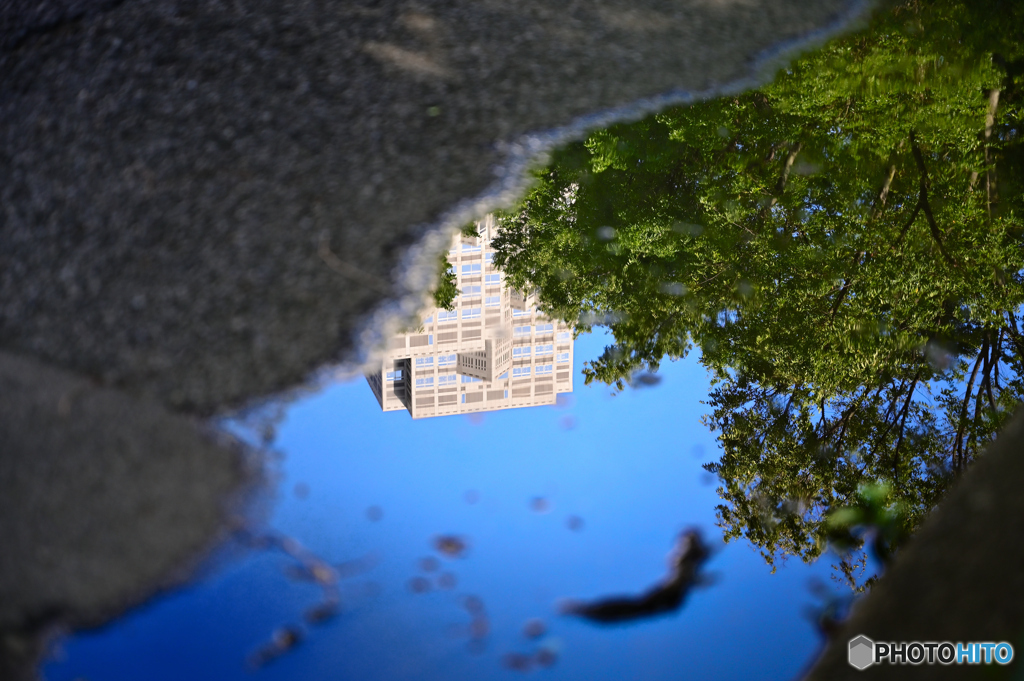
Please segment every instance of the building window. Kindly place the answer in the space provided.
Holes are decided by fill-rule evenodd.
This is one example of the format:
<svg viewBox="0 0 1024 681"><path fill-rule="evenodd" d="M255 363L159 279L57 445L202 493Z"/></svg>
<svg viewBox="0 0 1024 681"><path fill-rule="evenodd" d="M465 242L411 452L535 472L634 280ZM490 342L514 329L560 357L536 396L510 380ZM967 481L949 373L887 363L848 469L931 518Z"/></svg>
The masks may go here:
<svg viewBox="0 0 1024 681"><path fill-rule="evenodd" d="M463 275L472 274L481 274L481 264L468 264L466 265L462 265L461 272Z"/></svg>
<svg viewBox="0 0 1024 681"><path fill-rule="evenodd" d="M485 299L485 307L495 307L500 306L500 296L487 296Z"/></svg>
<svg viewBox="0 0 1024 681"><path fill-rule="evenodd" d="M513 348L512 356L515 358L525 356L530 356L532 348L528 346L524 347L517 347Z"/></svg>
<svg viewBox="0 0 1024 681"><path fill-rule="evenodd" d="M540 356L543 355L548 355L552 354L553 350L553 345L548 344L546 345L538 345L536 348L536 355Z"/></svg>
<svg viewBox="0 0 1024 681"><path fill-rule="evenodd" d="M386 377L387 382L399 381L403 380L402 379L402 370L398 370L391 372L387 372Z"/></svg>
<svg viewBox="0 0 1024 681"><path fill-rule="evenodd" d="M531 331L531 326L520 326L518 327L514 327L514 336L518 337L525 336L529 336Z"/></svg>
<svg viewBox="0 0 1024 681"><path fill-rule="evenodd" d="M517 367L513 369L513 378L524 377L530 376L531 372L531 367Z"/></svg>
<svg viewBox="0 0 1024 681"><path fill-rule="evenodd" d="M423 320L423 325L430 324L433 322L433 315L430 316Z"/></svg>
<svg viewBox="0 0 1024 681"><path fill-rule="evenodd" d="M461 378L461 383L470 383L481 382L482 379L470 376L463 375Z"/></svg>
<svg viewBox="0 0 1024 681"><path fill-rule="evenodd" d="M545 365L538 365L536 368L536 374L539 375L548 374L552 373L552 365L549 364Z"/></svg>
<svg viewBox="0 0 1024 681"><path fill-rule="evenodd" d="M457 381L457 374L450 374L448 375L443 375L438 377L438 383L439 387L443 387L449 385L454 385Z"/></svg>
<svg viewBox="0 0 1024 681"><path fill-rule="evenodd" d="M456 321L458 317L457 311L448 311L440 310L437 312L438 322L441 323L453 321Z"/></svg>
<svg viewBox="0 0 1024 681"><path fill-rule="evenodd" d="M433 345L433 335L428 335L428 345Z"/></svg>
<svg viewBox="0 0 1024 681"><path fill-rule="evenodd" d="M481 292L481 286L463 286L461 290L461 295L468 296L479 296Z"/></svg>
<svg viewBox="0 0 1024 681"><path fill-rule="evenodd" d="M485 277L485 285L500 285L500 274L486 274Z"/></svg>
<svg viewBox="0 0 1024 681"><path fill-rule="evenodd" d="M513 309L513 316L515 317L528 316L532 314L532 310L526 309L528 310L523 310Z"/></svg>
<svg viewBox="0 0 1024 681"><path fill-rule="evenodd" d="M571 339L571 332L566 331L557 333L557 341L567 341Z"/></svg>
<svg viewBox="0 0 1024 681"><path fill-rule="evenodd" d="M463 320L480 318L481 314L481 308L464 308L462 311L462 318Z"/></svg>
<svg viewBox="0 0 1024 681"><path fill-rule="evenodd" d="M461 249L463 254L474 253L478 253L482 251L482 247L478 245L476 246L468 244L463 244Z"/></svg>
<svg viewBox="0 0 1024 681"><path fill-rule="evenodd" d="M569 363L569 352L564 353L558 353L557 358L558 363Z"/></svg>
<svg viewBox="0 0 1024 681"><path fill-rule="evenodd" d="M503 380L508 378L508 371L506 370L502 375L498 376L496 380Z"/></svg>
<svg viewBox="0 0 1024 681"><path fill-rule="evenodd" d="M538 324L536 327L537 334L542 333L551 332L553 329L553 324Z"/></svg>
<svg viewBox="0 0 1024 681"><path fill-rule="evenodd" d="M416 378L416 389L432 387L434 385L434 381L433 377L427 377L423 378Z"/></svg>
<svg viewBox="0 0 1024 681"><path fill-rule="evenodd" d="M416 367L432 367L434 363L434 357L427 357L425 358L416 358Z"/></svg>
<svg viewBox="0 0 1024 681"><path fill-rule="evenodd" d="M438 366L441 367L450 366L455 364L457 360L457 354L452 354L450 355L443 355L438 357Z"/></svg>
<svg viewBox="0 0 1024 681"><path fill-rule="evenodd" d="M494 253L492 252L488 252L490 253L486 253L484 258L486 263L490 263L492 262L494 257Z"/></svg>

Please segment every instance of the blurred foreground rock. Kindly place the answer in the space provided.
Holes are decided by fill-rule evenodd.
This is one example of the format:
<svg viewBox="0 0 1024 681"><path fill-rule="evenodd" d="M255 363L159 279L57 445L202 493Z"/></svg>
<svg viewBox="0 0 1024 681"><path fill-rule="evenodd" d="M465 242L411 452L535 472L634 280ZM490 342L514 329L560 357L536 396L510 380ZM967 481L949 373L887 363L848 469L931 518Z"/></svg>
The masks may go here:
<svg viewBox="0 0 1024 681"><path fill-rule="evenodd" d="M31 661L36 645L32 638L54 624L75 627L96 625L156 590L179 580L217 536L248 478L241 450L210 439L194 418L171 414L158 404L137 400L27 358L0 352L0 536L3 542L0 563L0 679L15 675L3 666L13 658Z"/></svg>
<svg viewBox="0 0 1024 681"><path fill-rule="evenodd" d="M804 681L838 681L844 679L1020 679L1024 641L1024 495L1024 411L1019 411L986 454L973 464L899 555L890 569L856 607ZM847 664L848 641L859 635L884 642L1009 642L1015 649L1015 660L1009 665L903 665L882 663L860 671Z"/></svg>

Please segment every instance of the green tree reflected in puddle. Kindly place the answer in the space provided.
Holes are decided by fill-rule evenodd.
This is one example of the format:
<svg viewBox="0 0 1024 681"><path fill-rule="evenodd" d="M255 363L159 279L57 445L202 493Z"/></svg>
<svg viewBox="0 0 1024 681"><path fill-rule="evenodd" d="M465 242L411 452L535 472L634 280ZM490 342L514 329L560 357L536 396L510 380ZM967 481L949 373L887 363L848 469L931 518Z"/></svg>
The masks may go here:
<svg viewBox="0 0 1024 681"><path fill-rule="evenodd" d="M848 524L883 522L874 545L884 558L939 500L949 483L990 441L1024 393L1019 311L1024 300L1024 224L1020 190L1024 169L1020 137L1024 44L1014 32L1024 25L1024 8L1006 3L911 2L878 19L870 29L803 58L759 91L697 104L598 132L556 153L521 206L503 216L496 260L514 286L538 288L546 311L582 328L609 325L616 342L584 369L585 379L623 387L634 376L699 346L702 362L716 379L705 423L721 436L722 460L705 466L721 478L719 520L728 538L748 537L771 563L792 554L811 561L839 534L858 547L864 538ZM853 588L864 586L853 555L840 566Z"/></svg>

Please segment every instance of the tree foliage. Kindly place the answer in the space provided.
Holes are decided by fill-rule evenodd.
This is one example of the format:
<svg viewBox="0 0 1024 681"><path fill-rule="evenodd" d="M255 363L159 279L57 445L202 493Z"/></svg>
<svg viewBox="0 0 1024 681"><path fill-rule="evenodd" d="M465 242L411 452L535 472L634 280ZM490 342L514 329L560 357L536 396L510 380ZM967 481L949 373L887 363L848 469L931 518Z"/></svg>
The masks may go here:
<svg viewBox="0 0 1024 681"><path fill-rule="evenodd" d="M706 467L721 477L719 517L728 537L748 536L771 562L785 554L814 559L825 545L828 513L855 502L864 484L885 482L913 526L938 500L949 481L992 437L1023 393L1019 311L1024 295L1024 236L1020 131L1024 63L1024 8L1002 3L912 2L897 6L865 31L803 57L761 90L664 112L637 123L602 130L557 152L519 208L502 216L495 260L515 287L537 287L545 311L577 325L579 333L599 324L609 326L616 342L584 367L585 379L623 387L636 371L656 370L664 357L680 358L696 345L715 382L705 423L720 434L724 456Z"/></svg>

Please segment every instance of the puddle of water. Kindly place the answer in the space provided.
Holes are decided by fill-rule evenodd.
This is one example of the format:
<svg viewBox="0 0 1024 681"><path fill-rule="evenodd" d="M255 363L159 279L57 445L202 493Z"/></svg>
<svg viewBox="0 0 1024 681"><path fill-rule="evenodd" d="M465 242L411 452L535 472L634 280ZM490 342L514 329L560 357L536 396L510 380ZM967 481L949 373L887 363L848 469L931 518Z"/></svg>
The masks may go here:
<svg viewBox="0 0 1024 681"><path fill-rule="evenodd" d="M831 553L809 565L783 556L816 557L827 541L864 541L875 557L888 557L992 435L1022 394L1019 334L1021 295L1019 101L1012 76L1004 93L990 65L939 59L929 31L919 29L869 45L872 58L837 66L840 51L810 57L762 92L709 102L600 132L557 153L516 217L484 220L484 238L460 237L449 254L460 293L455 309L426 311L374 361L366 381L330 385L287 406L272 445L283 454L270 538L249 537L268 545L96 632L73 637L43 670L48 679L217 677L413 679L489 678L530 671L562 678L784 678L803 670L821 641L807 610L850 592L835 581ZM711 583L688 591L679 611L615 626L603 626L565 615L567 599L639 598L665 581L674 542L689 527L698 527L714 551L686 580ZM586 332L573 342L570 326L536 311L544 303ZM830 68L839 73L827 93L805 86ZM504 277L538 287L538 297L515 292ZM489 264L495 237L507 275ZM724 546L716 521L742 540ZM962 105L963 115L940 125L941 113ZM870 105L890 106L882 127ZM880 568L870 559L857 584ZM774 574L758 550L776 559Z"/></svg>
<svg viewBox="0 0 1024 681"><path fill-rule="evenodd" d="M708 386L706 372L692 358L664 366L658 388L612 396L606 386L577 387L561 405L414 420L405 413L383 413L366 382L339 384L290 406L273 445L283 453L278 502L268 525L331 564L369 557L366 565L341 579L339 616L317 627L303 622L303 613L323 600L317 586L289 580L283 571L296 562L279 552L258 552L185 589L162 598L97 633L79 635L63 644L61 658L46 665L44 675L52 681L80 678L251 678L245 662L281 625L299 626L305 637L294 650L255 672L260 678L312 678L407 679L504 678L520 661L509 653L529 655L535 667L539 650L551 651L558 659L544 673L554 678L675 678L682 669L706 679L794 677L816 650L820 638L803 610L818 604L807 580L829 581L829 565L792 562L772 575L760 556L743 543L722 546L713 526L717 495L699 465L718 456L718 444L699 420ZM677 532L691 525L702 528L717 552L706 565L718 582L692 592L679 612L632 624L604 628L558 614L560 599L637 593L662 579ZM593 333L576 341L576 356L594 357L610 339ZM474 614L465 607L468 595L482 600L487 634L474 641ZM464 556L437 551L437 539L447 534L465 538ZM522 630L534 618L543 621L545 634L529 639ZM415 593L416 579L425 580L427 593Z"/></svg>

